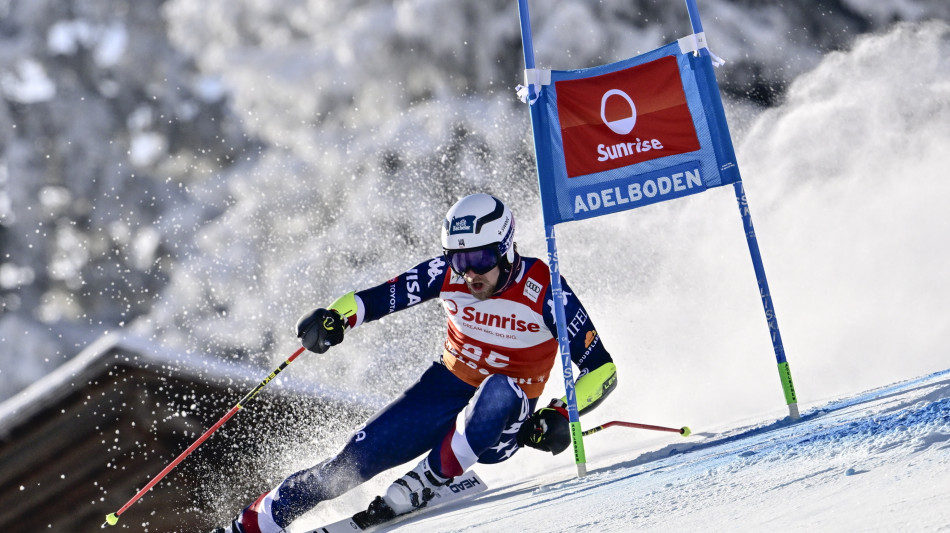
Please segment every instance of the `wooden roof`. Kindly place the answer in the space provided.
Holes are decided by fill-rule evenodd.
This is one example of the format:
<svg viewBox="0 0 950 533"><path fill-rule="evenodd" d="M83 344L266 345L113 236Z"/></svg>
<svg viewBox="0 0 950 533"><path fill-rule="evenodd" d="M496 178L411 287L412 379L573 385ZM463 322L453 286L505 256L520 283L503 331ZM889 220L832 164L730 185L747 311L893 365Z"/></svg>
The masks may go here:
<svg viewBox="0 0 950 533"><path fill-rule="evenodd" d="M164 352L139 339L114 334L101 339L55 371L0 406L0 501L0 532L64 531L98 531L107 514L115 512L268 375L267 371L245 365L230 365ZM327 432L338 435L361 422L381 400L358 399L344 390L289 379L265 389L139 501L122 514L114 530L162 532L207 530L236 513L241 507L291 471L275 474L262 465L262 459L275 452L272 435L305 435L314 433L314 420L329 420Z"/></svg>

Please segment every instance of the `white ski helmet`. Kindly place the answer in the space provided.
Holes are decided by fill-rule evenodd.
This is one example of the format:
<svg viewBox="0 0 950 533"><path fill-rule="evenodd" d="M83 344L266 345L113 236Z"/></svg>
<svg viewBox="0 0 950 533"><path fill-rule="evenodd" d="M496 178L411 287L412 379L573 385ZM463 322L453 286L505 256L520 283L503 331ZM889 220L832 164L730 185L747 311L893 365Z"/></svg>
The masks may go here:
<svg viewBox="0 0 950 533"><path fill-rule="evenodd" d="M461 275L470 268L478 274L484 274L496 265L509 272L516 259L514 240L514 218L512 212L498 199L488 194L480 193L464 197L452 206L446 214L441 233L441 241L446 259L456 273Z"/></svg>

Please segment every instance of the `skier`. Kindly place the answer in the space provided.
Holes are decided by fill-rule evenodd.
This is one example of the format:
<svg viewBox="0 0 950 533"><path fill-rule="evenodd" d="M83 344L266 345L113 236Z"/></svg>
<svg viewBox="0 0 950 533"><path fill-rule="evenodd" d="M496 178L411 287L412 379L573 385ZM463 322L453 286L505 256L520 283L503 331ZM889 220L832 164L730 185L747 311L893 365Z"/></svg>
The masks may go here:
<svg viewBox="0 0 950 533"><path fill-rule="evenodd" d="M277 533L322 501L334 498L380 473L426 454L419 463L372 502L366 513L378 523L425 506L436 490L477 463L493 464L507 460L523 445L557 454L571 445L565 399L553 399L547 407L533 411L559 352L548 266L538 258L520 257L513 242L515 221L509 208L489 194L475 194L460 199L446 214L441 233L444 255L426 261L379 286L343 295L326 309L319 308L303 316L295 326L303 347L320 355L343 340L345 332L427 300L438 299L447 315L447 334L441 359L428 368L417 382L353 433L340 452L311 468L294 473L243 510L229 527L215 530L220 533ZM587 413L616 387L616 368L582 305L562 279L571 358L581 371L576 386L578 409Z"/></svg>

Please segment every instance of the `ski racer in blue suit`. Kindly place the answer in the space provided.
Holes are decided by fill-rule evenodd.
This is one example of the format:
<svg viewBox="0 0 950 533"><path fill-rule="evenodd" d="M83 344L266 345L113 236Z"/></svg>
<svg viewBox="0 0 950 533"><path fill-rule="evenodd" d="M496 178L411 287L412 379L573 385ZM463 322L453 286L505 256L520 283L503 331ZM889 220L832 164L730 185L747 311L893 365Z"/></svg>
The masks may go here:
<svg viewBox="0 0 950 533"><path fill-rule="evenodd" d="M416 466L371 503L366 513L379 522L424 506L436 490L477 463L500 463L525 446L560 454L571 442L564 399L556 399L536 412L536 403L548 381L558 350L549 267L539 259L519 256L514 241L514 215L501 201L487 194L476 194L461 199L448 211L441 231L444 255L427 260L381 285L342 296L327 309L319 308L303 316L296 327L303 346L318 354L343 341L344 332L429 300L438 300L446 313L448 330L441 359L424 372L418 382L356 430L340 452L312 467L296 472L244 509L230 526L215 531L227 533L277 533L318 503L338 496L383 471L424 456ZM571 357L580 372L575 386L580 412L588 412L616 387L616 368L585 309L562 277L564 302Z"/></svg>

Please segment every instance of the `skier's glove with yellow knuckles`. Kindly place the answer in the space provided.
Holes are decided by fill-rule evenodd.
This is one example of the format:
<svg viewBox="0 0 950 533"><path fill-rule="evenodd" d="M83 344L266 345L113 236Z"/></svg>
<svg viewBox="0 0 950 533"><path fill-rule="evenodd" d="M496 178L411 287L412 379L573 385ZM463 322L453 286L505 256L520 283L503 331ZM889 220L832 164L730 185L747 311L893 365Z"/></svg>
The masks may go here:
<svg viewBox="0 0 950 533"><path fill-rule="evenodd" d="M571 443L570 428L566 403L559 399L553 399L548 406L540 409L528 417L519 430L516 441L522 446L526 446L549 452L556 455L565 450Z"/></svg>
<svg viewBox="0 0 950 533"><path fill-rule="evenodd" d="M301 341L302 346L308 350L320 354L325 353L330 347L343 341L345 320L338 311L331 309L318 308L302 316L296 324L296 330L297 336Z"/></svg>

